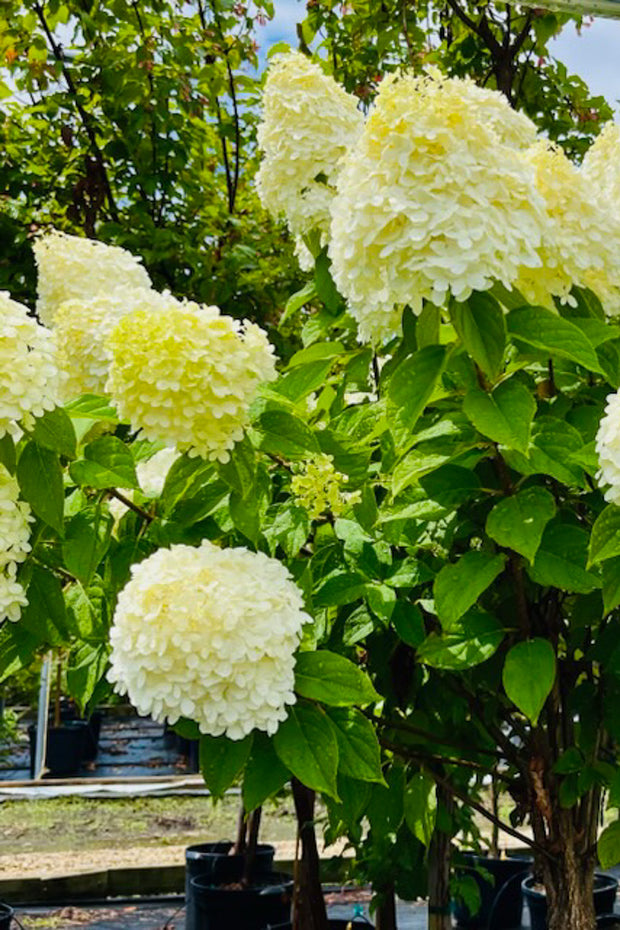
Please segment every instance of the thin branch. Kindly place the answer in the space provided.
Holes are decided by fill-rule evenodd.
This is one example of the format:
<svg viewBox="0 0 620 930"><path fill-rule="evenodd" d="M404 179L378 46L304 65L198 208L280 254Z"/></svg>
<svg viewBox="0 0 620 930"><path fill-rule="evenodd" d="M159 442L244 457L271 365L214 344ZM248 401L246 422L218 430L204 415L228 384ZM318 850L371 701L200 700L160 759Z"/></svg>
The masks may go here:
<svg viewBox="0 0 620 930"><path fill-rule="evenodd" d="M138 505L137 505L129 498L114 488L109 488L105 490L107 495L115 498L124 504L127 508L131 510L148 522L152 522L154 518L152 514L149 513Z"/></svg>
<svg viewBox="0 0 620 930"><path fill-rule="evenodd" d="M34 8L53 53L55 59L61 66L62 73L77 110L84 126L100 170L112 218L117 223L120 219L111 188L103 156L96 139L96 135L89 115L82 105L72 77L66 65L64 53L50 30L41 3L34 3Z"/></svg>
<svg viewBox="0 0 620 930"><path fill-rule="evenodd" d="M465 744L456 740L450 740L424 730L412 725L405 721L373 716L370 712L364 712L367 717L372 722L388 729L396 729L411 733L427 739L431 742L457 749L470 751L496 759L505 758L504 755L496 751Z"/></svg>

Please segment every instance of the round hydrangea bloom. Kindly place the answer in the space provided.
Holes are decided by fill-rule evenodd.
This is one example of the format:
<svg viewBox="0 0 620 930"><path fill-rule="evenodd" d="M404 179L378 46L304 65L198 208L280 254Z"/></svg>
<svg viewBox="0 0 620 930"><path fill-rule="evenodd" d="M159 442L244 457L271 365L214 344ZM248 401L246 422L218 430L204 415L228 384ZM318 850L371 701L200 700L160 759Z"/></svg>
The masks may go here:
<svg viewBox="0 0 620 930"><path fill-rule="evenodd" d="M107 345L107 339L115 325L124 315L138 309L153 309L169 305L170 297L145 288L136 288L109 295L96 295L86 299L73 299L65 301L59 306L54 318L54 333L58 349L58 359L62 374L62 391L65 398L70 399L86 393L104 394L112 354Z"/></svg>
<svg viewBox="0 0 620 930"><path fill-rule="evenodd" d="M600 485L606 489L604 493L605 499L609 502L620 506L620 391L609 395L608 395L604 415L601 419L596 437L595 446L599 461L600 469L596 476Z"/></svg>
<svg viewBox="0 0 620 930"><path fill-rule="evenodd" d="M20 619L22 608L28 605L28 601L24 590L21 584L15 580L15 575L14 570L8 570L4 572L0 572L0 621L7 619L10 621L15 622Z"/></svg>
<svg viewBox="0 0 620 930"><path fill-rule="evenodd" d="M335 470L331 455L321 454L305 463L301 473L293 475L291 482L291 489L298 504L306 510L311 519L317 519L322 515L329 513L336 517L341 515L346 508L360 499L360 492L346 493L342 489L347 482L349 477Z"/></svg>
<svg viewBox="0 0 620 930"><path fill-rule="evenodd" d="M620 212L592 194L592 186L587 176L572 164L561 149L541 142L530 149L528 156L536 172L536 187L544 199L549 222L539 253L543 262L540 267L523 269L515 283L517 288L529 302L554 308L553 295L567 302L573 285L588 287L598 295L610 315L620 314L618 251L620 243Z"/></svg>
<svg viewBox="0 0 620 930"><path fill-rule="evenodd" d="M464 301L474 290L487 290L496 279L510 287L521 266L539 266L537 250L546 220L542 198L534 189L534 168L524 157L522 145L535 137L534 125L512 110L500 93L481 89L468 80L446 78L434 72L423 77L386 78L359 142L350 150L338 180L338 192L333 201L329 248L334 279L358 322L361 339L379 341L398 333L404 304L419 314L425 298L441 306L449 295Z"/></svg>
<svg viewBox="0 0 620 930"><path fill-rule="evenodd" d="M260 383L276 378L274 352L264 332L256 324L239 322L220 314L219 309L170 299L168 308L141 310L125 315L114 328L107 343L112 353L112 362L106 387L121 417L129 421L134 429L141 429L146 439L177 445L177 449L212 460L228 461L230 450L242 436L249 419L249 407Z"/></svg>
<svg viewBox="0 0 620 930"><path fill-rule="evenodd" d="M595 190L607 203L620 204L620 126L615 123L607 123L586 154L582 167L583 173Z"/></svg>
<svg viewBox="0 0 620 930"><path fill-rule="evenodd" d="M48 325L52 325L57 310L64 301L71 299L87 301L94 295L120 293L133 288L151 288L151 281L140 260L121 247L108 245L91 239L68 235L55 229L34 241L34 252L38 270L38 289L37 312L41 320Z"/></svg>
<svg viewBox="0 0 620 930"><path fill-rule="evenodd" d="M31 549L29 523L33 521L30 507L26 502L19 500L19 487L17 481L4 466L0 464L0 570L24 560Z"/></svg>
<svg viewBox="0 0 620 930"><path fill-rule="evenodd" d="M329 209L342 156L360 134L363 123L355 98L347 93L315 63L298 51L275 57L269 69L263 97L263 120L258 129L258 141L264 157L256 178L256 185L261 200L266 209L275 216L284 215L293 234L297 235L309 232L316 228L326 231L329 223Z"/></svg>
<svg viewBox="0 0 620 930"><path fill-rule="evenodd" d="M58 400L60 379L57 363L55 341L52 333L30 316L25 306L11 299L7 292L0 291L0 437L14 430L15 423L21 421L26 414L40 416L47 410L52 410Z"/></svg>
<svg viewBox="0 0 620 930"><path fill-rule="evenodd" d="M286 716L286 705L294 703L294 657L303 624L311 620L303 609L302 595L281 562L243 548L221 549L204 540L199 548L175 544L169 550L160 550L132 568L132 577L119 596L110 637L112 646L110 677L119 693L127 694L140 713L173 723L182 716L196 720L202 733L239 740L256 728L272 735Z"/></svg>

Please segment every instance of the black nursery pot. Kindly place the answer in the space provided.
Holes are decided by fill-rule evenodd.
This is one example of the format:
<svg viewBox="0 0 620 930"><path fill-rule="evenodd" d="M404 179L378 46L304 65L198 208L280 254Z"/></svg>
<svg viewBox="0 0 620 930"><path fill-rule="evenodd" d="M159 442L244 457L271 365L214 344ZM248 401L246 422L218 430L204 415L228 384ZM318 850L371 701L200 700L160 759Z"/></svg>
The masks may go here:
<svg viewBox="0 0 620 930"><path fill-rule="evenodd" d="M102 718L101 712L95 711L86 722L87 726L84 742L83 761L91 762L95 760L97 756L99 745L99 740Z"/></svg>
<svg viewBox="0 0 620 930"><path fill-rule="evenodd" d="M195 910L196 930L263 930L267 927L284 923L289 919L292 901L293 883L291 876L282 873L272 872L265 875L246 889L228 888L224 885L213 885L207 879L197 878L190 880Z"/></svg>
<svg viewBox="0 0 620 930"><path fill-rule="evenodd" d="M620 914L605 914L597 917L596 924L597 930L615 930L620 930Z"/></svg>
<svg viewBox="0 0 620 930"><path fill-rule="evenodd" d="M217 885L225 885L240 881L243 875L244 865L244 857L240 855L229 855L233 845L230 841L192 845L186 848L185 894L186 900L186 930L199 930L198 915L194 898L193 879L200 879L208 884ZM272 875L275 849L272 845L258 844L255 857L254 876L259 881L263 875Z"/></svg>
<svg viewBox="0 0 620 930"><path fill-rule="evenodd" d="M464 865L456 867L459 873L471 875L476 882L479 890L481 903L479 911L472 916L462 901L455 901L453 907L454 915L458 926L464 928L487 927L492 919L493 925L508 930L521 927L522 917L522 895L520 878L528 872L531 866L531 860L523 858L494 858L463 853ZM478 867L492 876L493 882L488 881L477 871Z"/></svg>
<svg viewBox="0 0 620 930"><path fill-rule="evenodd" d="M8 905L0 902L0 930L10 930L12 921L14 914L14 910Z"/></svg>
<svg viewBox="0 0 620 930"><path fill-rule="evenodd" d="M85 752L90 740L88 732L89 722L82 720L67 720L59 727L49 727L47 733L46 759L45 763L50 775L60 777L77 775L85 757ZM32 725L28 729L30 748L31 776L34 772L34 762L36 742L36 726Z"/></svg>
<svg viewBox="0 0 620 930"><path fill-rule="evenodd" d="M354 917L352 918L328 918L327 925L330 930L349 930L349 928L359 928L370 927L374 930L374 926L366 917ZM284 923L276 925L268 925L264 930L292 930L292 922L288 921Z"/></svg>
<svg viewBox="0 0 620 930"><path fill-rule="evenodd" d="M534 889L533 885L537 883L535 877L531 876L523 880L522 887L523 895L528 905L530 916L530 922L532 930L547 930L547 908L546 895ZM618 881L611 876L596 873L594 879L594 907L597 918L612 915L618 885ZM611 924L600 924L600 926L615 926Z"/></svg>

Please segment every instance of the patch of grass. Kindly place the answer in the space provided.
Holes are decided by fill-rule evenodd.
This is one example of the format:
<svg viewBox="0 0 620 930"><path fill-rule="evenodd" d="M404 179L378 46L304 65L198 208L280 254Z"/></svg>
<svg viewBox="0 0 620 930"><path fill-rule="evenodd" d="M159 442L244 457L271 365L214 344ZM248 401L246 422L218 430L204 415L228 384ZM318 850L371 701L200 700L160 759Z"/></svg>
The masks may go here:
<svg viewBox="0 0 620 930"><path fill-rule="evenodd" d="M0 855L20 852L71 851L132 846L178 845L234 838L236 827L239 798L232 795L215 804L207 797L177 796L162 798L87 799L76 797L39 800L7 801L0 804ZM264 812L261 833L261 841L293 840L295 835L295 823L291 800L284 799L276 805L268 805Z"/></svg>

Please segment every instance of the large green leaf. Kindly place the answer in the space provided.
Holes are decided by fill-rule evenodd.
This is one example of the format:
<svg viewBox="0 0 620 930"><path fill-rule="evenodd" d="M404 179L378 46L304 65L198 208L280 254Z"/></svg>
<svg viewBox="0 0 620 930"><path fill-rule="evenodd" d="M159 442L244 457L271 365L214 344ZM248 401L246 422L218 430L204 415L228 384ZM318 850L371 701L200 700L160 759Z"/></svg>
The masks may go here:
<svg viewBox="0 0 620 930"><path fill-rule="evenodd" d="M21 623L4 622L0 627L0 683L31 663L37 651L43 644L39 636L24 628Z"/></svg>
<svg viewBox="0 0 620 930"><path fill-rule="evenodd" d="M67 521L65 527L65 537L62 550L66 568L75 577L85 585L89 584L93 577L99 564L105 555L109 546L114 522L112 515L99 504L84 509Z"/></svg>
<svg viewBox="0 0 620 930"><path fill-rule="evenodd" d="M439 669L458 670L470 668L480 664L488 659L495 653L505 636L505 630L494 616L473 608L448 631L441 634L431 633L417 648L417 657L422 663Z"/></svg>
<svg viewBox="0 0 620 930"><path fill-rule="evenodd" d="M578 431L565 420L556 417L540 416L533 422L531 443L528 453L531 471L550 475L559 481L570 486L583 486L582 467L574 460L577 454L583 450L583 441Z"/></svg>
<svg viewBox="0 0 620 930"><path fill-rule="evenodd" d="M413 775L407 784L404 795L404 815L407 825L411 831L425 846L429 846L434 831L437 811L436 787L433 779L420 771Z"/></svg>
<svg viewBox="0 0 620 930"><path fill-rule="evenodd" d="M69 458L75 458L77 440L72 421L63 408L57 407L41 416L35 419L31 434L32 438L40 445Z"/></svg>
<svg viewBox="0 0 620 930"><path fill-rule="evenodd" d="M295 669L295 689L297 693L306 698L319 701L336 707L370 703L380 699L367 674L352 662L344 657L322 649L317 651L304 652L298 653Z"/></svg>
<svg viewBox="0 0 620 930"><path fill-rule="evenodd" d="M357 601L365 592L365 580L359 573L343 571L333 574L323 581L314 596L314 602L317 607L340 606Z"/></svg>
<svg viewBox="0 0 620 930"><path fill-rule="evenodd" d="M404 798L405 784L404 767L398 763L392 763L386 775L387 786L375 783L372 787L372 794L367 810L367 815L374 834L379 837L383 837L391 833L396 833L404 818Z"/></svg>
<svg viewBox="0 0 620 930"><path fill-rule="evenodd" d="M315 283L313 281L306 284L302 289L291 296L288 300L278 323L278 328L305 304L317 296Z"/></svg>
<svg viewBox="0 0 620 930"><path fill-rule="evenodd" d="M605 560L602 565L602 591L605 616L620 605L620 557Z"/></svg>
<svg viewBox="0 0 620 930"><path fill-rule="evenodd" d="M260 433L260 447L263 451L284 456L288 458L306 457L308 452L317 454L321 450L313 430L298 417L286 410L268 410L261 414L255 423L255 427Z"/></svg>
<svg viewBox="0 0 620 930"><path fill-rule="evenodd" d="M555 514L555 501L550 492L543 488L535 486L523 490L498 502L490 512L486 524L486 533L503 547L509 548L523 555L531 562L534 558L540 544L545 526Z"/></svg>
<svg viewBox="0 0 620 930"><path fill-rule="evenodd" d="M444 630L449 630L476 602L480 596L503 570L506 557L501 554L495 555L482 551L468 551L454 564L445 565L436 576L433 589L436 611Z"/></svg>
<svg viewBox="0 0 620 930"><path fill-rule="evenodd" d="M390 427L397 435L410 433L431 397L445 367L446 355L446 348L438 345L429 345L414 354L406 357L398 366L391 376L388 383L388 411L390 418Z"/></svg>
<svg viewBox="0 0 620 930"><path fill-rule="evenodd" d="M565 591L586 594L601 586L601 582L597 575L586 569L588 535L586 530L572 524L553 522L547 526L543 534L542 540L533 563L527 567L528 574L536 583L548 587L554 587Z"/></svg>
<svg viewBox="0 0 620 930"><path fill-rule="evenodd" d="M102 679L106 671L108 663L108 650L107 643L95 646L87 643L80 643L71 656L70 663L66 670L67 686L70 696L74 699L82 714L90 700L97 685Z"/></svg>
<svg viewBox="0 0 620 930"><path fill-rule="evenodd" d="M510 311L507 320L508 331L514 342L529 346L550 356L568 359L594 372L602 372L593 346L579 327L550 310L540 307L523 307Z"/></svg>
<svg viewBox="0 0 620 930"><path fill-rule="evenodd" d="M252 733L241 740L232 740L224 736L215 737L204 735L200 736L199 755L200 769L206 784L213 796L217 798L223 796L225 792L234 782L243 769L248 759L252 744Z"/></svg>
<svg viewBox="0 0 620 930"><path fill-rule="evenodd" d="M617 865L620 861L620 820L616 820L610 824L604 829L599 837L597 848L599 862L602 869L609 869Z"/></svg>
<svg viewBox="0 0 620 930"><path fill-rule="evenodd" d="M338 743L334 728L324 711L314 705L304 702L299 702L290 708L287 719L280 725L273 738L274 747L278 756L287 768L306 786L327 794L337 800Z"/></svg>
<svg viewBox="0 0 620 930"><path fill-rule="evenodd" d="M32 573L27 590L28 605L24 608L19 622L21 627L39 639L39 643L54 646L66 642L69 637L69 632L61 582L51 571L35 564L32 569Z"/></svg>
<svg viewBox="0 0 620 930"><path fill-rule="evenodd" d="M256 457L254 449L248 439L244 437L241 441L236 443L231 453L227 463L219 465L219 473L224 480L237 494L243 498L250 496L253 492L256 482Z"/></svg>
<svg viewBox="0 0 620 930"><path fill-rule="evenodd" d="M394 609L392 613L391 620L400 639L407 644L415 648L419 646L424 640L426 633L422 613L419 607L404 599L398 599Z"/></svg>
<svg viewBox="0 0 620 930"><path fill-rule="evenodd" d="M332 708L327 711L337 737L339 754L339 774L363 781L384 783L381 767L381 752L375 729L370 721L358 710L351 708Z"/></svg>
<svg viewBox="0 0 620 930"><path fill-rule="evenodd" d="M620 555L620 507L614 504L608 504L598 516L593 526L590 537L588 559L590 566Z"/></svg>
<svg viewBox="0 0 620 930"><path fill-rule="evenodd" d="M477 387L470 390L465 397L462 409L478 431L498 444L526 453L528 449L531 423L536 411L536 403L530 391L517 377L513 376L500 384L489 394Z"/></svg>
<svg viewBox="0 0 620 930"><path fill-rule="evenodd" d="M282 762L275 751L272 740L260 731L255 731L249 758L246 765L243 778L242 793L245 809L251 811L262 805L266 800L282 788L290 776L289 770Z"/></svg>
<svg viewBox="0 0 620 930"><path fill-rule="evenodd" d="M29 440L24 447L17 463L17 477L22 495L29 504L36 515L62 536L63 532L64 497L63 476L58 454Z"/></svg>
<svg viewBox="0 0 620 930"><path fill-rule="evenodd" d="M99 438L88 444L84 450L84 458L73 463L70 467L70 474L72 478L78 485L100 489L111 488L138 489L139 485L136 473L134 461L130 450L118 437L106 435Z"/></svg>
<svg viewBox="0 0 620 930"><path fill-rule="evenodd" d="M216 475L215 466L198 457L189 457L186 453L174 461L167 474L161 496L161 501L164 515L168 516L179 502L195 497L200 491L215 480Z"/></svg>
<svg viewBox="0 0 620 930"><path fill-rule="evenodd" d="M333 359L324 359L297 366L282 376L275 384L274 390L295 403L299 401L304 397L324 386L326 379L331 367Z"/></svg>
<svg viewBox="0 0 620 930"><path fill-rule="evenodd" d="M532 723L536 723L546 700L552 689L556 672L555 655L552 645L546 640L539 637L516 644L511 648L506 657L503 672L503 683L507 695Z"/></svg>
<svg viewBox="0 0 620 930"><path fill-rule="evenodd" d="M69 414L72 419L91 419L97 421L106 420L104 421L118 422L118 416L114 408L105 396L89 394L85 394L65 404L65 409Z"/></svg>
<svg viewBox="0 0 620 930"><path fill-rule="evenodd" d="M504 312L495 298L487 292L474 292L464 303L453 301L450 305L450 313L453 324L466 350L482 370L493 379L497 378L501 370L506 341L506 325Z"/></svg>

